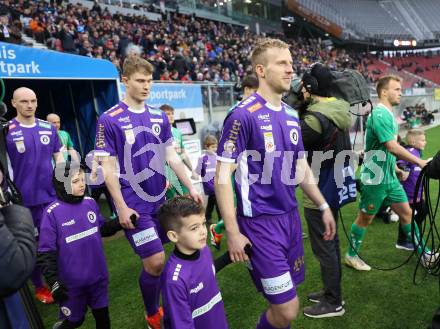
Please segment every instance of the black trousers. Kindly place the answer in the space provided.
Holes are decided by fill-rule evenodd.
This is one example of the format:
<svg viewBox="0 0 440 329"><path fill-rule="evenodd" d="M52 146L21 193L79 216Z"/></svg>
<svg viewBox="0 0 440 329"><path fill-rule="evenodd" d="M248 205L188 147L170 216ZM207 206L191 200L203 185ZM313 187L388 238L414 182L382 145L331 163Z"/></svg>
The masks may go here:
<svg viewBox="0 0 440 329"><path fill-rule="evenodd" d="M215 206L218 216L219 220L221 217L221 216L216 199L216 196L214 195L209 195L205 212L205 217L208 224L209 222L209 225L212 221L212 214Z"/></svg>
<svg viewBox="0 0 440 329"><path fill-rule="evenodd" d="M312 250L315 256L318 260L320 264L322 281L323 283L325 298L328 303L335 305L342 305L341 281L342 277L339 239L337 231L333 240L327 241L323 240L323 234L325 230L322 220L322 214L320 210L316 209L304 208L304 214L307 222ZM337 225L338 217L338 212L333 210L332 211Z"/></svg>

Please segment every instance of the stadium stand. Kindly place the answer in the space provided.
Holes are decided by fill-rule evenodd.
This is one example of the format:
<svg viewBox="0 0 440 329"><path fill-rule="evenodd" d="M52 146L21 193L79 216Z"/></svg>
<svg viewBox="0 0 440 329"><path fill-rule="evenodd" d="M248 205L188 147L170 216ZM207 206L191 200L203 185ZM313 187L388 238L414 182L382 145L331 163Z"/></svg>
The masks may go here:
<svg viewBox="0 0 440 329"><path fill-rule="evenodd" d="M80 2L63 3L36 1L0 1L0 5L11 12L11 24L22 27L22 43L31 44L35 47L45 47L55 50L92 57L109 59L119 70L129 45L140 45L141 55L155 66L154 80L169 80L227 82L238 82L251 68L248 55L258 36L240 25L216 21L185 14L169 12L163 15L155 6L146 4L119 2L123 7L109 6L90 1L80 0ZM295 70L300 76L312 62L320 61L335 69L350 68L359 70L373 84L381 74L390 73L398 74L404 78L406 88L418 85L419 81L425 79L424 84L431 86L430 80L440 84L440 79L437 75L439 61L434 59L421 62L423 71L404 67L406 61L411 62L411 58L399 59L403 63L394 67L393 61L386 59L382 60L361 53L330 49L319 39L299 39L287 41L292 45ZM401 33L411 31L394 24L392 28L387 27L392 20L403 20L403 16L391 17L389 13L396 12L393 1L379 6L373 1L361 0L321 1L300 0L303 4L318 12L326 11L328 17L359 36ZM436 4L429 1L416 8L420 15ZM346 13L353 12L350 20L342 14L342 7ZM367 11L374 13L367 16L359 14ZM371 23L371 17L375 17L375 24ZM436 29L435 24L429 28Z"/></svg>
<svg viewBox="0 0 440 329"><path fill-rule="evenodd" d="M440 25L436 16L440 9L440 3L435 0L418 1L398 0L381 1L369 0L340 0L336 1L326 0L289 0L299 4L313 11L344 28L346 36L359 39L366 38L375 38L379 39L388 38L414 38L418 40L433 39L439 35Z"/></svg>
<svg viewBox="0 0 440 329"><path fill-rule="evenodd" d="M400 70L405 70L423 77L440 85L440 55L426 55L422 54L420 55L415 55L411 56L399 57L385 58L385 61L389 63L393 66Z"/></svg>
<svg viewBox="0 0 440 329"><path fill-rule="evenodd" d="M143 48L142 56L150 61L156 68L154 80L182 80L224 82L235 82L251 70L248 55L256 40L256 35L240 26L205 19L189 15L173 13L161 16L158 22L151 20L152 15L146 16L141 11L138 17L131 14L111 13L109 9L96 3L88 7L77 3L62 4L33 1L24 4L18 1L10 3L4 1L0 3L14 11L21 21L26 34L45 43L51 49L87 56L108 59L119 69L129 44L139 45ZM295 70L300 74L313 62L322 61L334 68L355 68L365 71L361 63L362 56L355 54L349 54L343 50L329 50L319 40L313 39L288 40L292 46ZM37 31L31 27L31 22L41 21L41 28Z"/></svg>

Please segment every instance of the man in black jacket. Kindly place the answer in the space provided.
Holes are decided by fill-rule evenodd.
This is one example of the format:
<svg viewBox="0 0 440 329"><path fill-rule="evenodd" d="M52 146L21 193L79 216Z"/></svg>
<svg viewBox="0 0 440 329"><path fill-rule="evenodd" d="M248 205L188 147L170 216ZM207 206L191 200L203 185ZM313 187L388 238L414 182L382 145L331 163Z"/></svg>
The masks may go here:
<svg viewBox="0 0 440 329"><path fill-rule="evenodd" d="M304 100L309 105L300 115L300 122L304 147L305 151L308 151L308 161L318 181L318 187L332 210L335 221L338 217L338 210L349 201L354 201L356 197L356 186L352 176L354 173L352 167L343 159L339 165L334 165L338 160L337 154L342 151L350 151L351 147L348 133L348 129L351 125L350 105L346 101L328 96L331 78L329 69L319 64L315 64L310 71L304 74L302 80L302 89ZM308 198L304 196L304 213L307 223L313 253L320 262L323 285L323 290L309 294L308 299L316 304L304 308L304 314L309 317L318 318L341 316L345 313L341 290L341 265L339 241L337 232L333 240L322 240L324 229L321 219L323 209L318 209ZM334 152L328 159L321 156L325 152Z"/></svg>

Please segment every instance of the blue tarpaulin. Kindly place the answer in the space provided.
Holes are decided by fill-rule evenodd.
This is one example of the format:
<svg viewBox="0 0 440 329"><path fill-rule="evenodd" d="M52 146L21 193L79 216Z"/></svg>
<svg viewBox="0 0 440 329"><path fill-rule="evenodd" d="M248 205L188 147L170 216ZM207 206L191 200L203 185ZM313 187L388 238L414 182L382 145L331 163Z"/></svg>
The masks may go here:
<svg viewBox="0 0 440 329"><path fill-rule="evenodd" d="M57 113L61 118L62 128L70 133L74 142L76 150L80 151L83 156L93 148L97 116L118 102L118 95L117 82L119 78L119 74L115 66L110 61L52 51L37 49L0 42L0 77L5 80L6 94L4 101L9 108L8 119L16 115L10 101L13 91L19 87L27 87L33 89L36 93L38 100L37 117L44 119L48 113Z"/></svg>

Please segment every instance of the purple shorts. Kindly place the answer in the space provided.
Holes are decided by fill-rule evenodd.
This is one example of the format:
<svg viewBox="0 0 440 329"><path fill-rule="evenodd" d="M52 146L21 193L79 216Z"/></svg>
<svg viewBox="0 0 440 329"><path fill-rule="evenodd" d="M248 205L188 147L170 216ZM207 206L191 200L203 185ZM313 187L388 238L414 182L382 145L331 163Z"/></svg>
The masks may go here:
<svg viewBox="0 0 440 329"><path fill-rule="evenodd" d="M245 235L252 243L252 251L250 271L251 276L257 288L271 304L283 304L297 297L296 286L304 281L305 274L304 261L304 251L302 237L302 230L300 217L297 208L291 212L280 215L265 215L254 218L244 217L239 217L238 222L241 233Z"/></svg>
<svg viewBox="0 0 440 329"><path fill-rule="evenodd" d="M108 281L102 281L93 285L80 288L69 288L68 293L69 299L60 304L60 320L66 319L73 322L81 321L85 316L88 305L93 310L108 307Z"/></svg>
<svg viewBox="0 0 440 329"><path fill-rule="evenodd" d="M38 237L41 223L44 211L51 202L47 203L41 204L40 205L30 206L26 207L30 210L32 216L35 229L35 236Z"/></svg>
<svg viewBox="0 0 440 329"><path fill-rule="evenodd" d="M138 219L136 228L131 230L124 230L127 238L131 246L136 254L142 259L147 258L157 253L164 251L163 244L169 242L169 241L160 226L158 219L149 215L140 213L140 217Z"/></svg>

